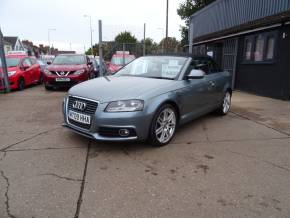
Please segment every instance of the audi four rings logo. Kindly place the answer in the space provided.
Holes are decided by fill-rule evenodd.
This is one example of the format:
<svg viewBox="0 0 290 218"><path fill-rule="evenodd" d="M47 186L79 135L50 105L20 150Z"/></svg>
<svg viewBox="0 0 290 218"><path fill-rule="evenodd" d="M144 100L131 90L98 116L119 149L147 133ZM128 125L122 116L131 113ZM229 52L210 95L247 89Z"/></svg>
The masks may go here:
<svg viewBox="0 0 290 218"><path fill-rule="evenodd" d="M78 109L79 110L84 111L86 107L86 103L84 102L78 101L74 101L73 105L72 105L74 109Z"/></svg>

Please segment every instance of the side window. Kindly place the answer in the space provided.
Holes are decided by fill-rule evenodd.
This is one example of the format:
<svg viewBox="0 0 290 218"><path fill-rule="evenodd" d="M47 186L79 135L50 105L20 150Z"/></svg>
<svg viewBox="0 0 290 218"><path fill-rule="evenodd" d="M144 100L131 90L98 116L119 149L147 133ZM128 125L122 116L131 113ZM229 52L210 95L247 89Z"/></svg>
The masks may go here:
<svg viewBox="0 0 290 218"><path fill-rule="evenodd" d="M219 67L215 61L211 59L210 58L208 62L209 74L217 73L221 71Z"/></svg>
<svg viewBox="0 0 290 218"><path fill-rule="evenodd" d="M194 69L199 69L203 70L206 74L209 74L209 70L208 59L206 58L198 57L193 59L189 68L189 72L188 72L189 74L191 70Z"/></svg>
<svg viewBox="0 0 290 218"><path fill-rule="evenodd" d="M188 68L186 73L184 74L187 75L191 72L191 70L196 69L197 69L197 66L198 62L197 64L198 61L194 59L195 60L192 60Z"/></svg>
<svg viewBox="0 0 290 218"><path fill-rule="evenodd" d="M22 65L26 65L30 67L31 65L32 67L32 64L29 58L25 58L23 61Z"/></svg>
<svg viewBox="0 0 290 218"><path fill-rule="evenodd" d="M32 58L30 58L31 64L33 65L37 63L36 59Z"/></svg>
<svg viewBox="0 0 290 218"><path fill-rule="evenodd" d="M197 58L193 60L191 64L190 70L193 69L200 69L204 71L207 74L217 73L221 71L218 65L213 59L209 58Z"/></svg>

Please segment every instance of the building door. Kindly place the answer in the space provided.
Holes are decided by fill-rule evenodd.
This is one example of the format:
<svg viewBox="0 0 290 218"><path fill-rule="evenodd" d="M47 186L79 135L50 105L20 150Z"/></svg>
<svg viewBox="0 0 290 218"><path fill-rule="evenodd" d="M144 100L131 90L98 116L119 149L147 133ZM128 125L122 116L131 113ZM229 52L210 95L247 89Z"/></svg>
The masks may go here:
<svg viewBox="0 0 290 218"><path fill-rule="evenodd" d="M233 39L229 39L224 41L223 46L223 50L222 67L224 71L226 71L230 72L232 76L232 86L234 89L235 85L236 66L237 58L238 39L236 38L235 38Z"/></svg>

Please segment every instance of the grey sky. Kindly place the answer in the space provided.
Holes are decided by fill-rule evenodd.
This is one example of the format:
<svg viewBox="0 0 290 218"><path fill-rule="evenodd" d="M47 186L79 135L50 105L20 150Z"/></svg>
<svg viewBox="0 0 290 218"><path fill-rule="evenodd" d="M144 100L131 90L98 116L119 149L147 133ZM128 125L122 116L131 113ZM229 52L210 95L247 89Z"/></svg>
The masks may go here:
<svg viewBox="0 0 290 218"><path fill-rule="evenodd" d="M56 28L56 31L51 32L50 36L52 44L60 49L69 50L71 42L72 49L81 52L84 50L84 45L88 48L90 44L89 25L89 19L82 16L85 14L92 15L94 32L93 35L93 41L95 44L98 40L98 20L103 19L103 40L111 40L121 31L126 30L130 31L140 40L143 34L143 23L147 23L147 37L151 37L158 42L162 39L165 32L165 14L166 0L0 0L0 26L4 35L14 36L18 36L22 39L27 39L37 43L48 44L48 28ZM170 4L169 13L169 36L173 36L180 39L180 34L179 29L182 22L176 12L178 6L183 0L169 0ZM162 30L157 28L164 28Z"/></svg>

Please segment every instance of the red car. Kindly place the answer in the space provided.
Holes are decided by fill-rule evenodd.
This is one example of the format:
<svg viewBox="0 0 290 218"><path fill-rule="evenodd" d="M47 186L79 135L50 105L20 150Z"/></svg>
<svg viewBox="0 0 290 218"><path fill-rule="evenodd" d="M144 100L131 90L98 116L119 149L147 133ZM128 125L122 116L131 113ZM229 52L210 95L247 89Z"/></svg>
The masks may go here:
<svg viewBox="0 0 290 218"><path fill-rule="evenodd" d="M6 56L6 61L7 65L8 75L10 85L10 89L14 90L19 89L17 90L22 90L27 86L32 84L41 83L42 79L42 76L40 70L40 65L32 58L25 55L13 54L15 55L11 54Z"/></svg>
<svg viewBox="0 0 290 218"><path fill-rule="evenodd" d="M122 51L117 51L116 54L113 55L111 61L108 65L108 70L110 74L114 74L115 73L121 68L125 65L126 65L135 59L135 57L134 55L130 55L129 52L124 52L124 55Z"/></svg>
<svg viewBox="0 0 290 218"><path fill-rule="evenodd" d="M73 54L67 54L61 55L56 56L52 62L48 62L48 66L44 71L44 82L46 90L51 90L55 88L65 87L69 87L87 80L93 77L93 69L92 64L87 56L83 55Z"/></svg>

